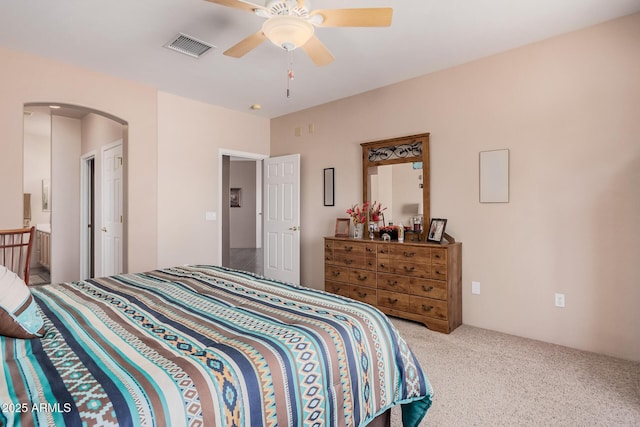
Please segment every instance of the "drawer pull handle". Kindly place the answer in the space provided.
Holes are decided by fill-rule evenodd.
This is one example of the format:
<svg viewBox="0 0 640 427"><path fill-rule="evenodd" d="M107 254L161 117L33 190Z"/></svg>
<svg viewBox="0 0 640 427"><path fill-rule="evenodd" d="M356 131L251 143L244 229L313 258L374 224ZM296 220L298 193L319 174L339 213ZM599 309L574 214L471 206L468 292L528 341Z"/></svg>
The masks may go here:
<svg viewBox="0 0 640 427"><path fill-rule="evenodd" d="M438 259L442 258L441 257L439 254L434 254L434 257Z"/></svg>
<svg viewBox="0 0 640 427"><path fill-rule="evenodd" d="M367 280L367 276L364 276L358 275L357 279L360 281L364 281Z"/></svg>
<svg viewBox="0 0 640 427"><path fill-rule="evenodd" d="M385 264L383 263L381 263L380 266L381 268L385 268Z"/></svg>
<svg viewBox="0 0 640 427"><path fill-rule="evenodd" d="M352 246L346 246L344 247L345 251L350 252L354 249L353 248Z"/></svg>
<svg viewBox="0 0 640 427"><path fill-rule="evenodd" d="M387 280L389 286L397 286L398 282L399 281L393 280L393 281L389 279L388 282Z"/></svg>
<svg viewBox="0 0 640 427"><path fill-rule="evenodd" d="M349 259L346 259L344 260L345 264L349 265L354 262L352 261L354 260Z"/></svg>
<svg viewBox="0 0 640 427"><path fill-rule="evenodd" d="M385 249L381 249L379 252L383 254L386 254L387 252L387 250Z"/></svg>
<svg viewBox="0 0 640 427"><path fill-rule="evenodd" d="M357 291L359 292L357 292L359 297L362 298L366 297L369 294L361 292Z"/></svg>
<svg viewBox="0 0 640 427"><path fill-rule="evenodd" d="M423 304L422 303L422 307L423 311L428 312L430 311L435 307L431 306L427 306Z"/></svg>
<svg viewBox="0 0 640 427"><path fill-rule="evenodd" d="M373 252L373 249L369 247L366 248L367 252Z"/></svg>
<svg viewBox="0 0 640 427"><path fill-rule="evenodd" d="M337 271L334 271L333 274L334 277L336 277L340 276L341 273Z"/></svg>
<svg viewBox="0 0 640 427"><path fill-rule="evenodd" d="M407 272L413 272L415 269L415 267L411 266L413 267L410 267L404 266L404 270Z"/></svg>
<svg viewBox="0 0 640 427"><path fill-rule="evenodd" d="M415 256L415 252L404 252L404 256L407 257L411 257Z"/></svg>
<svg viewBox="0 0 640 427"><path fill-rule="evenodd" d="M392 304L394 304L398 302L398 299L396 299L388 298L388 302Z"/></svg>
<svg viewBox="0 0 640 427"><path fill-rule="evenodd" d="M433 290L433 286L429 286L427 289L423 284L422 286L422 290L425 292L429 292Z"/></svg>
<svg viewBox="0 0 640 427"><path fill-rule="evenodd" d="M374 266L374 263L371 261L369 261L368 264L370 266Z"/></svg>
<svg viewBox="0 0 640 427"><path fill-rule="evenodd" d="M435 273L437 275L441 275L442 273L438 270L436 270Z"/></svg>

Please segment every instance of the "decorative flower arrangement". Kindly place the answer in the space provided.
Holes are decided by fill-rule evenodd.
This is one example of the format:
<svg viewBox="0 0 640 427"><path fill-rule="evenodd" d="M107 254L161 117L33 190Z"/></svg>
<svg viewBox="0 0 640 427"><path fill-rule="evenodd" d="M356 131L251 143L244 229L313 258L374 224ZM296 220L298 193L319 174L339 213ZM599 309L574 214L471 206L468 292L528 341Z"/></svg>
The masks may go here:
<svg viewBox="0 0 640 427"><path fill-rule="evenodd" d="M369 204L369 202L365 202L361 206L357 204L354 205L350 208L346 210L346 213L349 214L354 224L363 224L367 219L367 215Z"/></svg>
<svg viewBox="0 0 640 427"><path fill-rule="evenodd" d="M383 211L387 209L386 207L383 208L380 202L374 201L371 205L369 209L369 214L372 221L377 222L381 219L381 216L383 216Z"/></svg>

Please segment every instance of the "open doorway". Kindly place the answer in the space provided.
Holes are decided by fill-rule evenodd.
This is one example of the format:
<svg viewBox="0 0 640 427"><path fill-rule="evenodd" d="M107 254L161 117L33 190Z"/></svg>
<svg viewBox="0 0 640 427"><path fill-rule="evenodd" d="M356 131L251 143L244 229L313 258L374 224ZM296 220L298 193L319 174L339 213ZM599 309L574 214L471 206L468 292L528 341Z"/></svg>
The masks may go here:
<svg viewBox="0 0 640 427"><path fill-rule="evenodd" d="M260 154L238 152L229 150L220 150L221 187L221 216L220 220L221 228L221 265L240 270L247 271L263 275L262 219L262 159L268 157Z"/></svg>

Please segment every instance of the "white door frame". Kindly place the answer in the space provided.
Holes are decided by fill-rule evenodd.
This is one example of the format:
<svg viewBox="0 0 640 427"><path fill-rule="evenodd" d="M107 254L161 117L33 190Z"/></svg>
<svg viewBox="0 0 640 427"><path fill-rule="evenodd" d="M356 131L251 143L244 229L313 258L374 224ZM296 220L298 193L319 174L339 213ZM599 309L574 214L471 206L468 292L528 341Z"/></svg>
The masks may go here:
<svg viewBox="0 0 640 427"><path fill-rule="evenodd" d="M246 152L222 148L220 148L218 154L218 206L219 212L217 217L218 245L218 252L215 261L216 265L222 265L222 221L220 215L222 215L222 211L225 207L222 206L222 196L223 192L222 183L222 177L223 169L222 164L223 156L238 157L258 161L270 157L264 154ZM256 187L256 196L257 202L256 206L258 213L262 212L262 185ZM257 176L256 179L257 180L262 178ZM261 235L261 231L256 232Z"/></svg>
<svg viewBox="0 0 640 427"><path fill-rule="evenodd" d="M90 274L89 269L89 258L91 255L89 251L89 243L91 236L95 229L95 222L90 230L88 226L90 219L88 215L90 208L89 188L90 186L88 163L92 160L94 161L94 175L96 171L96 158L97 152L93 150L81 156L80 160L81 180L80 184L81 188L80 199L80 273L80 280L88 279ZM96 189L95 187L92 189L95 199L96 195ZM94 258L95 256L95 247L94 249Z"/></svg>

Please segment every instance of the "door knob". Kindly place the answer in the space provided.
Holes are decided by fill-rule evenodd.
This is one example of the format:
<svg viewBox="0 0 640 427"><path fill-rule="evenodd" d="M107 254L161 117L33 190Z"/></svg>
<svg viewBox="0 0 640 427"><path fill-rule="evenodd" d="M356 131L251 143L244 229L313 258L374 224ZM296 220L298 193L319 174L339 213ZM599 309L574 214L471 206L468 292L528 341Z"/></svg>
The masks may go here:
<svg viewBox="0 0 640 427"><path fill-rule="evenodd" d="M107 232L107 231L106 227L102 227L101 230L101 231L106 232Z"/></svg>
<svg viewBox="0 0 640 427"><path fill-rule="evenodd" d="M289 230L294 231L300 230L299 229L299 227L297 226L292 226L294 227L289 227Z"/></svg>

